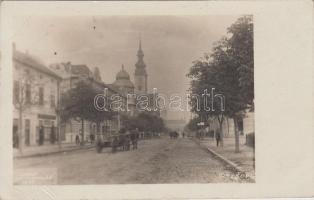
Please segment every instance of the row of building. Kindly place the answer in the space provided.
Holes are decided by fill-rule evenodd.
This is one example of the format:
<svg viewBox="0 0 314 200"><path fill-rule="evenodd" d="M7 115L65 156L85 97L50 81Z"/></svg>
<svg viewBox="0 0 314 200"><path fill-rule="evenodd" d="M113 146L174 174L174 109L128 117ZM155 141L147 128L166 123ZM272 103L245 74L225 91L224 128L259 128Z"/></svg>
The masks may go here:
<svg viewBox="0 0 314 200"><path fill-rule="evenodd" d="M26 146L37 145L41 144L43 138L43 144L53 143L59 135L62 142L70 143L75 141L78 135L82 140L82 123L73 119L65 123L61 123L58 114L58 105L61 96L71 89L75 87L79 82L84 81L89 83L101 90L107 89L108 95L118 94L123 100L123 104L129 104L130 110L123 114L132 115L136 115L135 104L135 100L131 101L127 101L127 94L136 94L147 95L151 102L156 98L156 94L149 94L147 88L148 76L146 70L146 66L143 59L144 55L141 45L141 41L139 41L139 48L137 52L137 61L135 65L134 78L134 83L131 79L129 73L125 70L123 64L121 70L116 74L116 79L113 83L109 84L103 82L100 71L97 67L92 71L87 65L75 65L70 62L52 64L48 66L44 65L40 60L26 52L22 52L16 49L15 44L13 44L13 102L14 106L13 121L13 143L14 147L18 146L19 140L22 140L22 144ZM105 121L99 126L90 121L84 121L84 140L89 140L90 136L98 133L105 134L111 134L117 131L122 127L119 113L112 118ZM22 134L18 134L20 130Z"/></svg>

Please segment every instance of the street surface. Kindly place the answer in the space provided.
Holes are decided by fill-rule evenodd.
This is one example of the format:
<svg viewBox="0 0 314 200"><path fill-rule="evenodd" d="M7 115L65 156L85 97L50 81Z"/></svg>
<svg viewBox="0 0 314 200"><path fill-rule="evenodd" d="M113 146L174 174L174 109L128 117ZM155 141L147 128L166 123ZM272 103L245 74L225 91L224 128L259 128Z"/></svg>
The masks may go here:
<svg viewBox="0 0 314 200"><path fill-rule="evenodd" d="M98 154L95 149L83 150L41 157L36 157L21 159L14 159L14 180L15 184L143 184L166 183L214 183L241 182L243 181L219 161L214 158L207 152L190 139L177 139L161 138L163 139L139 140L138 149L124 152L119 152L112 154L109 148L104 149L102 153Z"/></svg>

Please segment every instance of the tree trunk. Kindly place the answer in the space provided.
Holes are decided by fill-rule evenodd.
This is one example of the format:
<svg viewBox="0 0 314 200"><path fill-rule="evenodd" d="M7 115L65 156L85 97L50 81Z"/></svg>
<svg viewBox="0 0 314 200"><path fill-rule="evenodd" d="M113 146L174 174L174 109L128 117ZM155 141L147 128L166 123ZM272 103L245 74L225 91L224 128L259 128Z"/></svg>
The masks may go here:
<svg viewBox="0 0 314 200"><path fill-rule="evenodd" d="M57 123L58 139L58 146L60 150L62 148L61 143L61 127L60 120L61 122L60 117L60 84L58 81L57 86Z"/></svg>
<svg viewBox="0 0 314 200"><path fill-rule="evenodd" d="M238 153L240 152L239 147L239 139L238 124L237 117L235 117L233 118L234 124L235 138L235 152Z"/></svg>
<svg viewBox="0 0 314 200"><path fill-rule="evenodd" d="M84 119L82 119L81 122L82 138L81 145L84 145L84 141L85 137L84 132Z"/></svg>
<svg viewBox="0 0 314 200"><path fill-rule="evenodd" d="M219 121L220 135L220 139L221 147L225 146L224 145L224 138L223 129L223 125L222 127L223 120L221 120Z"/></svg>
<svg viewBox="0 0 314 200"><path fill-rule="evenodd" d="M23 148L24 142L23 133L23 129L22 125L23 125L22 113L22 109L19 109L19 118L18 133L18 148L20 153L23 154Z"/></svg>
<svg viewBox="0 0 314 200"><path fill-rule="evenodd" d="M222 113L220 117L218 114L217 118L219 123L220 135L220 142L222 148L224 144L224 139L223 128L222 124L224 119L224 117Z"/></svg>
<svg viewBox="0 0 314 200"><path fill-rule="evenodd" d="M228 135L228 137L230 133L229 132L229 121L227 116L227 123Z"/></svg>

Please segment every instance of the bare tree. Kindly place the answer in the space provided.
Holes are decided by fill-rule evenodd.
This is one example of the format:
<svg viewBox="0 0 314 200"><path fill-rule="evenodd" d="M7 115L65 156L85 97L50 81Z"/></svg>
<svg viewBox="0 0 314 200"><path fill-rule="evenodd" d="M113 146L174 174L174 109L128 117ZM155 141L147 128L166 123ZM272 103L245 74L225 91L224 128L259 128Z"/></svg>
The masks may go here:
<svg viewBox="0 0 314 200"><path fill-rule="evenodd" d="M36 76L35 78L36 73L32 73L30 69L25 68L24 70L20 69L18 69L13 73L19 73L16 75L19 79L14 80L13 97L13 103L15 108L18 112L18 146L20 153L23 153L24 144L25 136L23 133L23 114L33 106L40 105L45 105L45 101L44 96L39 94L39 87L43 86L47 83L46 82L40 81L36 81Z"/></svg>
<svg viewBox="0 0 314 200"><path fill-rule="evenodd" d="M34 78L32 74L31 74L29 70L20 70L15 72L16 73L21 73L19 74L18 75L19 79L14 81L13 103L18 112L19 117L18 122L18 146L20 153L23 153L24 142L23 125L23 113L28 109L34 104L36 103L36 97L37 95L32 94L32 88L34 84Z"/></svg>

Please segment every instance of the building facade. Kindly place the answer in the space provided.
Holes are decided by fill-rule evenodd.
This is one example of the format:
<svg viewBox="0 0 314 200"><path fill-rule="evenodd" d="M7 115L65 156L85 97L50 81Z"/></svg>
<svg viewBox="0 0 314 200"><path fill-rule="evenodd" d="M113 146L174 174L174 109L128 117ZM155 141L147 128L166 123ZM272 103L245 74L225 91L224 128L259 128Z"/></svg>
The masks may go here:
<svg viewBox="0 0 314 200"><path fill-rule="evenodd" d="M254 111L247 110L244 114L242 118L241 116L237 121L237 127L240 135L244 135L244 136L248 134L253 133L255 132L255 128ZM234 120L234 119L225 117L222 123L223 134L225 137L234 136L235 127ZM209 125L210 124L209 130L214 131L218 130L219 128L219 123L217 119L216 118L208 121L210 121Z"/></svg>
<svg viewBox="0 0 314 200"><path fill-rule="evenodd" d="M90 70L88 66L84 65L74 65L69 62L65 63L59 63L50 65L50 68L62 78L60 85L61 96L71 89L75 88L79 82L83 81L87 84L89 84L98 91L103 91L103 94L110 97L117 95L121 98L121 102L123 109L127 108L126 102L127 104L126 96L123 92L125 88L122 88L123 84L119 88L112 86L114 85L106 84L102 81L98 68L95 68L94 73ZM62 123L60 130L63 135L65 135L65 142L70 143L74 143L78 135L81 141L90 141L91 136L95 136L100 134L108 136L114 134L118 132L122 126L120 116L123 112L114 112L113 116L109 119L105 119L99 124L88 120L84 120L83 124L84 128L84 135L82 132L82 122L74 119L69 119L66 123ZM116 76L118 83L125 82L127 77L124 71L123 71ZM131 86L130 91L132 88L132 84Z"/></svg>
<svg viewBox="0 0 314 200"><path fill-rule="evenodd" d="M32 55L16 50L15 45L13 45L13 103L14 107L13 116L13 143L14 147L18 147L19 143L18 141L22 140L22 145L28 146L35 145L39 145L53 143L58 140L58 117L56 111L56 107L58 103L61 78ZM64 134L60 139L65 139ZM20 130L22 134L18 134Z"/></svg>

